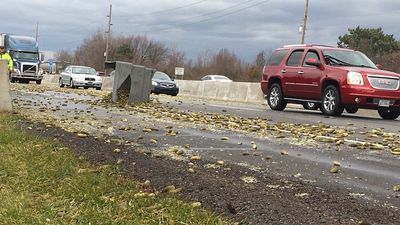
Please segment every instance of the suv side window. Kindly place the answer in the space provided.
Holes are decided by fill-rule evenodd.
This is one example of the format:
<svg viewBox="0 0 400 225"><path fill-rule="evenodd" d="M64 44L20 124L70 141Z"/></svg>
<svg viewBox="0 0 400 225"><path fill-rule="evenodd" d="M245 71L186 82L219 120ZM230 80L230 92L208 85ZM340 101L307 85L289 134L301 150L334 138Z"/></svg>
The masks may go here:
<svg viewBox="0 0 400 225"><path fill-rule="evenodd" d="M304 60L303 65L305 67L311 67L308 65L306 65L306 61L311 58L317 59L319 62L320 60L318 53L314 50L309 50L306 55Z"/></svg>
<svg viewBox="0 0 400 225"><path fill-rule="evenodd" d="M301 58L303 54L304 50L297 50L293 51L288 60L286 65L289 66L298 66L300 63Z"/></svg>
<svg viewBox="0 0 400 225"><path fill-rule="evenodd" d="M273 53L270 57L267 63L267 65L274 66L276 66L280 64L283 59L287 54L289 50L288 49L284 49L282 50L278 50Z"/></svg>

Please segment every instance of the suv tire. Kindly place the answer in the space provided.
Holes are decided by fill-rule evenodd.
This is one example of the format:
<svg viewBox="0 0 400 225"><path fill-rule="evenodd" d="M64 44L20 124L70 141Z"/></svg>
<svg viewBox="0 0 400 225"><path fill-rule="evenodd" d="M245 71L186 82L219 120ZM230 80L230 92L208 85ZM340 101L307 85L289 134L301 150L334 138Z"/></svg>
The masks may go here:
<svg viewBox="0 0 400 225"><path fill-rule="evenodd" d="M358 110L358 108L356 107L349 106L345 108L346 112L350 114L355 114Z"/></svg>
<svg viewBox="0 0 400 225"><path fill-rule="evenodd" d="M307 103L303 103L303 108L309 110L316 110L320 107L319 106L317 103L309 102L305 102Z"/></svg>
<svg viewBox="0 0 400 225"><path fill-rule="evenodd" d="M382 119L387 120L393 120L397 119L400 115L400 110L396 110L388 108L380 108L379 107L378 112Z"/></svg>
<svg viewBox="0 0 400 225"><path fill-rule="evenodd" d="M287 103L284 99L282 89L279 83L273 83L269 89L269 94L268 92L267 100L269 107L273 110L281 111L284 110L287 104Z"/></svg>
<svg viewBox="0 0 400 225"><path fill-rule="evenodd" d="M340 97L340 93L338 89L335 85L328 85L324 90L322 97L321 110L324 114L331 116L339 116L343 113L344 109L344 108L341 104Z"/></svg>

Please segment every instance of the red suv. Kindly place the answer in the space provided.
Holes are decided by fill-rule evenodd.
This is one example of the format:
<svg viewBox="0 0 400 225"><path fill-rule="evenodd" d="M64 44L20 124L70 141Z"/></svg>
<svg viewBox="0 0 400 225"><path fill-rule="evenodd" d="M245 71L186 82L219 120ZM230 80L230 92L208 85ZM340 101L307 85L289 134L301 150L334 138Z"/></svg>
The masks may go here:
<svg viewBox="0 0 400 225"><path fill-rule="evenodd" d="M273 53L263 70L263 75L261 83L262 90L266 97L268 104L272 110L284 110L287 103L294 103L303 104L304 108L309 109L319 109L325 114L331 116L340 116L345 108L348 113L356 113L359 108L373 109L377 109L381 118L389 120L393 120L399 117L400 113L400 91L399 86L400 75L396 73L378 69L376 65L366 56L362 52L347 49L318 45L289 45L278 49Z"/></svg>

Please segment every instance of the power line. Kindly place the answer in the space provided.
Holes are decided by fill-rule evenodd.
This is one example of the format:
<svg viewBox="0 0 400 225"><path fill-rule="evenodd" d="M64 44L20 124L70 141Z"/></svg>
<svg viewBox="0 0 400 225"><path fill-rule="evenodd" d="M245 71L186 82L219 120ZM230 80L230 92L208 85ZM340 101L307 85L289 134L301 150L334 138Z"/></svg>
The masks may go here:
<svg viewBox="0 0 400 225"><path fill-rule="evenodd" d="M223 14L219 14L215 16L196 21L187 23L171 24L162 24L160 25L181 26L183 27L186 26L200 23L205 22L223 17L237 13L256 6L270 2L272 0L262 0L250 5L245 6L247 7L242 7L235 10ZM236 8L239 6L255 1L256 0L247 0L247 1L240 3L234 5L226 8L207 13L197 16L191 18L191 19L201 17L199 18L204 17L207 15L211 15L230 10L231 9ZM142 31L137 32L139 33L156 32L174 29L176 27L169 27L167 28L157 29ZM73 43L81 41L81 39L79 40L74 40L76 41L71 40L67 42L63 42L66 43ZM179 21L183 21L181 20L176 20ZM161 24L156 24L159 25Z"/></svg>
<svg viewBox="0 0 400 225"><path fill-rule="evenodd" d="M256 6L270 2L272 0L263 0L250 5L249 5L227 13L218 15L213 17L206 18L202 20L197 21L188 23L174 24L162 24L165 25L174 25L183 27L185 26L192 25L205 22L223 17L237 13ZM143 33L156 32L174 29L176 27L170 27L168 28L157 29L151 30L141 31L138 33Z"/></svg>
<svg viewBox="0 0 400 225"><path fill-rule="evenodd" d="M172 11L176 11L181 9L188 8L193 6L198 5L204 2L209 1L207 0L200 0L202 1L198 1L184 5L172 8L161 10L149 12L140 14L132 15L127 15L119 18L133 17L137 17L149 15L161 13L164 13Z"/></svg>
<svg viewBox="0 0 400 225"><path fill-rule="evenodd" d="M193 17L176 20L168 21L169 22L164 24L156 23L147 24L137 23L133 24L136 25L142 25L151 26L170 25L175 25L176 22L180 22L190 20L194 20L192 19L204 17L220 13L221 12L227 11L229 10L251 2L255 1L257 0L246 0L246 1L239 3L229 7L217 10L207 13L199 15L193 16ZM132 23L129 24L132 25ZM127 23L129 23L128 21Z"/></svg>

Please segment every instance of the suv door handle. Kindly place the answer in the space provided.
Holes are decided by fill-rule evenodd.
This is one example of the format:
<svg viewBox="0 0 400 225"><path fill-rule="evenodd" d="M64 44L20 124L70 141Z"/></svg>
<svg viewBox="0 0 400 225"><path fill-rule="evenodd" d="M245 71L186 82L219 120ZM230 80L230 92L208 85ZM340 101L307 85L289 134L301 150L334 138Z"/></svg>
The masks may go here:
<svg viewBox="0 0 400 225"><path fill-rule="evenodd" d="M282 72L280 73L286 73L286 70L284 69L280 71Z"/></svg>
<svg viewBox="0 0 400 225"><path fill-rule="evenodd" d="M303 71L299 71L299 72L297 73L301 75L305 73Z"/></svg>

